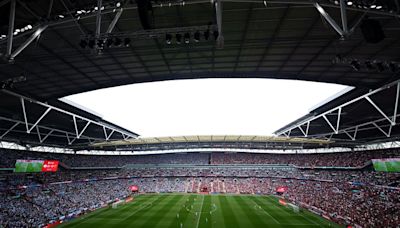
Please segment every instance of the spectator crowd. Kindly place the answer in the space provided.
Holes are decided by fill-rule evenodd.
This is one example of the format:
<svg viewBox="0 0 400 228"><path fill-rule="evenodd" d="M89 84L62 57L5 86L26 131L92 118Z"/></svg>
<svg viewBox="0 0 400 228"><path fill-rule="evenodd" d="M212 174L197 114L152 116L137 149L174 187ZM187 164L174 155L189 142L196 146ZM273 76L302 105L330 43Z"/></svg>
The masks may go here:
<svg viewBox="0 0 400 228"><path fill-rule="evenodd" d="M356 152L336 154L288 155L262 154L228 154L224 153L202 154L174 154L135 156L103 156L44 154L35 152L9 151L0 152L0 167L8 167L18 159L57 159L72 167L103 167L128 164L157 164L156 168L150 166L108 169L62 169L54 173L21 174L4 171L0 172L0 224L4 227L41 227L48 223L74 214L92 210L104 206L116 199L124 198L130 195L129 186L138 185L140 193L161 192L195 192L249 194L276 194L277 187L286 186L288 190L281 196L296 204L318 212L341 224L356 224L362 227L400 227L400 173L390 173L374 172L371 168L355 169L318 169L309 167L326 166L344 167L355 166L362 166L372 158L400 157L397 150L383 150L385 151ZM289 166L265 166L265 164L291 164L299 167ZM186 164L186 165L170 167L161 164ZM310 168L300 168L306 165Z"/></svg>

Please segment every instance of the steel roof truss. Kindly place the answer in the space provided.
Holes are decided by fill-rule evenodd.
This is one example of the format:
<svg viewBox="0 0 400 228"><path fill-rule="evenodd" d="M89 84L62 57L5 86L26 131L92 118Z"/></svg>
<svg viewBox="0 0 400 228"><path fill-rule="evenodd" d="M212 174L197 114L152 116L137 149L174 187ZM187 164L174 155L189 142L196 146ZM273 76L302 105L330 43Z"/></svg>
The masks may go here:
<svg viewBox="0 0 400 228"><path fill-rule="evenodd" d="M377 123L373 122L372 124L386 136L389 138L391 134L391 132L393 125L390 125L388 130L387 132L383 130L381 126L377 125Z"/></svg>
<svg viewBox="0 0 400 228"><path fill-rule="evenodd" d="M45 138L41 138L42 142L50 136L50 135L60 137L66 137L62 135L64 135L65 133L68 142L71 143L76 140L73 140L71 141L69 137L70 135L74 135L74 133L73 133L58 129L45 126L39 124L37 125L36 126L36 131L37 133L37 128L45 129L51 131L52 133L48 136ZM8 133L12 132L21 133L21 131L14 129L20 124L25 124L25 122L23 121L16 120L3 117L0 116L0 120L6 121L14 123L14 125L7 130L4 134L0 136L0 139L5 137ZM100 140L102 139L90 137L86 136L82 136L82 137L95 140ZM32 124L28 122L28 126L32 126ZM33 130L30 134L36 134ZM61 134L53 134L57 132ZM75 139L77 138L75 137L74 137Z"/></svg>
<svg viewBox="0 0 400 228"><path fill-rule="evenodd" d="M117 10L115 15L113 19L109 25L106 31L106 33L111 33L116 25L119 19L122 14L123 10L123 8L119 8L121 9Z"/></svg>
<svg viewBox="0 0 400 228"><path fill-rule="evenodd" d="M72 116L74 122L75 132L77 138L81 137L83 133L90 124L96 125L102 127L107 130L111 130L112 132L110 135L106 134L106 138L110 138L112 133L115 131L121 134L124 134L133 138L136 138L136 136L130 133L104 124L100 122L91 120L87 118L83 117L67 111L36 100L29 98L7 90L2 91L8 94L20 98L24 118L24 122L26 127L27 133L30 133L36 125L38 125L43 118L52 110L59 112L66 115ZM40 106L47 108L45 112L41 115L31 127L28 125L32 125L28 121L28 113L25 106L25 100ZM79 133L76 121L77 118L87 122L84 128Z"/></svg>
<svg viewBox="0 0 400 228"><path fill-rule="evenodd" d="M389 118L378 106L379 105L377 105L373 102L369 96L365 97L365 99L380 113L383 117L389 121L390 124L391 122L391 125L395 125L396 123L392 121L393 120ZM393 116L392 118L394 118Z"/></svg>
<svg viewBox="0 0 400 228"><path fill-rule="evenodd" d="M357 125L352 136L347 130L343 130L343 134L344 133L353 141L357 140L356 139L356 136L358 131L358 127Z"/></svg>
<svg viewBox="0 0 400 228"><path fill-rule="evenodd" d="M18 55L26 48L37 38L41 35L41 33L49 26L47 25L41 25L43 26L39 26L34 33L13 52L11 53L9 57L9 61L13 61L16 56Z"/></svg>
<svg viewBox="0 0 400 228"><path fill-rule="evenodd" d="M14 128L18 126L20 124L17 122L13 125L1 135L0 134L0 139L1 139L14 129Z"/></svg>
<svg viewBox="0 0 400 228"><path fill-rule="evenodd" d="M112 130L108 135L107 130L105 126L103 126L104 136L105 134L105 140L108 141L115 131L113 128Z"/></svg>
<svg viewBox="0 0 400 228"><path fill-rule="evenodd" d="M74 126L77 140L78 139L79 139L85 131L90 124L91 122L89 121L88 120L86 124L80 132L79 131L78 126L76 121L76 117L74 114L73 118Z"/></svg>
<svg viewBox="0 0 400 228"><path fill-rule="evenodd" d="M78 137L73 137L72 141L69 136L69 134L70 133L66 132L66 136L68 143L68 145L72 145L72 144L77 138Z"/></svg>
<svg viewBox="0 0 400 228"><path fill-rule="evenodd" d="M343 37L347 35L343 30L336 22L325 10L319 3L314 3L315 8L316 8L321 15L322 16L326 19L326 20L340 36ZM342 5L341 7L341 12L342 10ZM341 0L342 3L343 0ZM346 22L347 24L347 21Z"/></svg>
<svg viewBox="0 0 400 228"><path fill-rule="evenodd" d="M400 80L390 83L375 90L369 92L352 100L345 103L325 112L318 115L313 116L303 121L298 124L291 126L279 132L276 132L277 135L284 135L288 137L290 136L292 130L298 128L305 137L324 137L329 136L331 137L335 134L346 134L352 141L356 140L357 133L361 130L371 130L375 128L382 132L385 136L390 137L393 126L397 125L396 120L399 114L397 110L398 106L400 90ZM352 126L346 128L340 129L342 111L343 107L348 106L360 100L365 99L382 115L383 118L377 119ZM387 115L373 100L372 102L371 96L382 91L392 88L394 86L396 86L396 93L395 102L393 105L393 115ZM309 135L309 126L311 122L316 120L320 118L323 118L327 124L328 124L332 131L324 133ZM326 116L333 113L337 114L337 120L335 126L333 122ZM302 126L306 125L307 123L307 128L305 131ZM391 124L383 124L380 122L385 122L387 121ZM375 127L364 127L369 125L373 125ZM388 127L387 132L383 129ZM350 132L354 132L352 136Z"/></svg>
<svg viewBox="0 0 400 228"><path fill-rule="evenodd" d="M97 4L96 21L96 28L95 33L96 43L96 47L99 48L98 45L97 47L98 42L97 40L99 39L101 31L101 12L102 4L102 0L97 0Z"/></svg>
<svg viewBox="0 0 400 228"><path fill-rule="evenodd" d="M40 133L39 126L36 126L36 130L38 135L39 141L41 143L43 143L54 131L54 129L49 131L42 139L42 134Z"/></svg>
<svg viewBox="0 0 400 228"><path fill-rule="evenodd" d="M14 32L15 16L16 0L11 0L10 9L9 19L8 30L8 35L7 44L6 55L9 56L10 56L12 51L12 46L14 37Z"/></svg>

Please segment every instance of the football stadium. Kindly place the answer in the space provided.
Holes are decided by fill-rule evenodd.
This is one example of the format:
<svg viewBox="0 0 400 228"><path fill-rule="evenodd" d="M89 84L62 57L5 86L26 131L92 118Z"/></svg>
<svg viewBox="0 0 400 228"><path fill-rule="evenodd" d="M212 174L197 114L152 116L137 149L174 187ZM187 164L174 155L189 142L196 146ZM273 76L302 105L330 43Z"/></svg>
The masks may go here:
<svg viewBox="0 0 400 228"><path fill-rule="evenodd" d="M400 0L65 0L0 0L0 228L23 227L112 227L217 228L311 227L400 228L400 128L399 124L400 66Z"/></svg>

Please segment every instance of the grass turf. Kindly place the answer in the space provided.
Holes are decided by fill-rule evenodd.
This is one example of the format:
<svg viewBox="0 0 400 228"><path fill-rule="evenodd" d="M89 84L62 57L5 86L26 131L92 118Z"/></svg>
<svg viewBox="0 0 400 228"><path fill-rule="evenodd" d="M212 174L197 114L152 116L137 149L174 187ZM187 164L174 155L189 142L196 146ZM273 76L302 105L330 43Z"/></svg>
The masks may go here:
<svg viewBox="0 0 400 228"><path fill-rule="evenodd" d="M272 196L242 195L211 195L189 194L147 194L135 197L135 200L131 202L114 209L110 207L98 210L64 224L60 227L93 227L97 228L108 227L142 227L151 228L155 227L172 228L230 228L241 227L245 228L274 227L340 227L340 226L311 213L305 210L301 210L298 213L278 203L278 199Z"/></svg>

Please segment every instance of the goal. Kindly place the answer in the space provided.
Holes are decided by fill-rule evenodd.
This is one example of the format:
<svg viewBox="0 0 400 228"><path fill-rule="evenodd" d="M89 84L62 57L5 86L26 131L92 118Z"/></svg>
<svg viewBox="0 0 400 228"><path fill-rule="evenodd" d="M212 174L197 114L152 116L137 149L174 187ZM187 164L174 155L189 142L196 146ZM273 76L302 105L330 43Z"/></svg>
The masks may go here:
<svg viewBox="0 0 400 228"><path fill-rule="evenodd" d="M299 206L296 205L291 203L286 204L294 211L292 212L298 213L300 211Z"/></svg>
<svg viewBox="0 0 400 228"><path fill-rule="evenodd" d="M117 201L113 203L112 202L112 207L113 209L117 208L123 204L124 204L125 201L123 200L119 200Z"/></svg>

